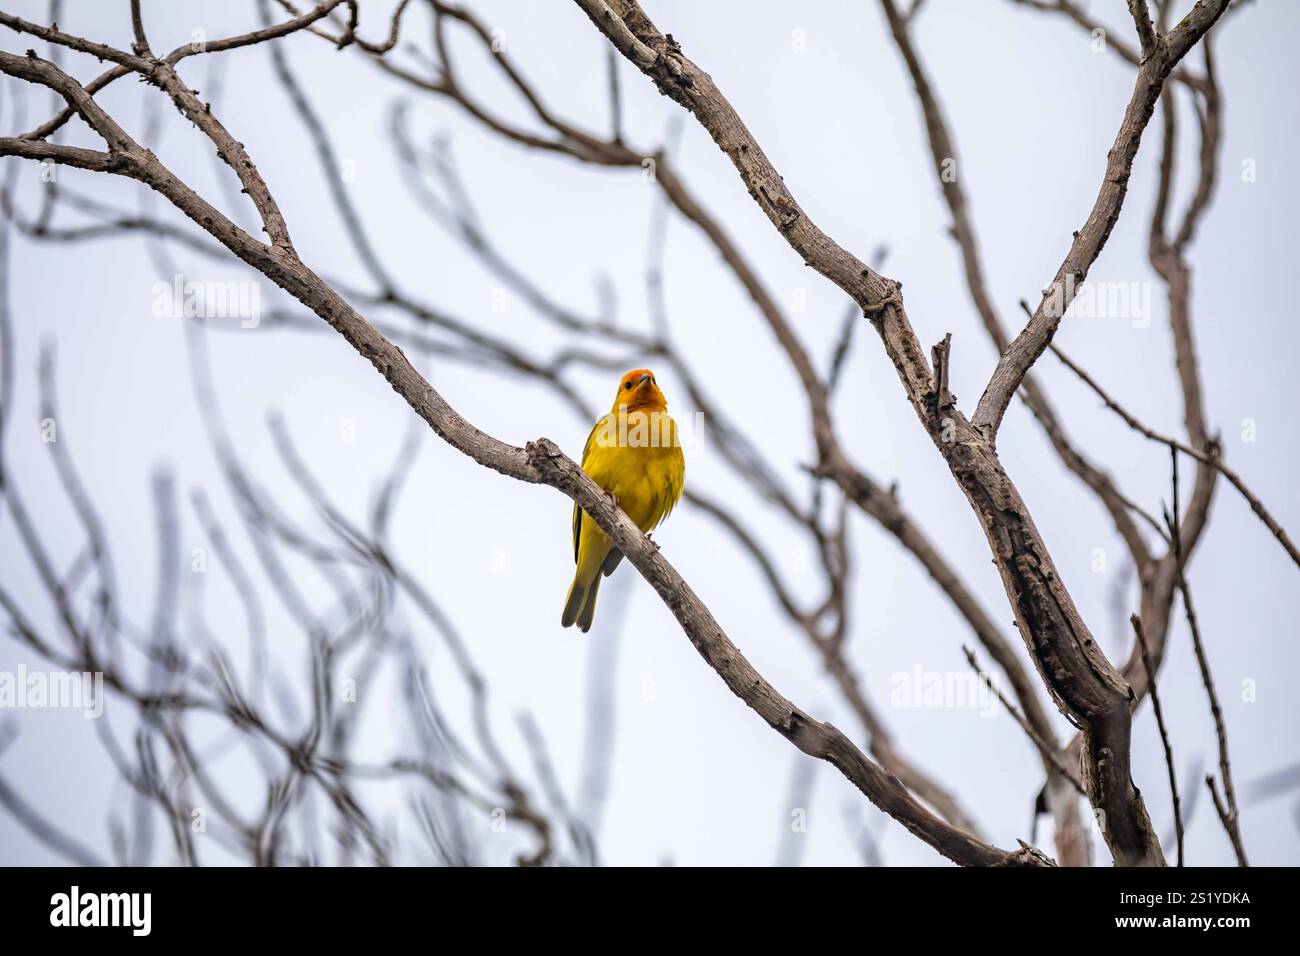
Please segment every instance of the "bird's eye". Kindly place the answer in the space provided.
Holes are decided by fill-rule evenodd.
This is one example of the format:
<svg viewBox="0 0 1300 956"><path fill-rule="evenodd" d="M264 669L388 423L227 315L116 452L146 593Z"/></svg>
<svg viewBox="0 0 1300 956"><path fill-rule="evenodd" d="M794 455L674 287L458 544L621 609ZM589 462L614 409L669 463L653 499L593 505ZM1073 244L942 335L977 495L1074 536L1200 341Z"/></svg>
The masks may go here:
<svg viewBox="0 0 1300 956"><path fill-rule="evenodd" d="M631 390L634 383L629 380L624 386L625 390Z"/></svg>

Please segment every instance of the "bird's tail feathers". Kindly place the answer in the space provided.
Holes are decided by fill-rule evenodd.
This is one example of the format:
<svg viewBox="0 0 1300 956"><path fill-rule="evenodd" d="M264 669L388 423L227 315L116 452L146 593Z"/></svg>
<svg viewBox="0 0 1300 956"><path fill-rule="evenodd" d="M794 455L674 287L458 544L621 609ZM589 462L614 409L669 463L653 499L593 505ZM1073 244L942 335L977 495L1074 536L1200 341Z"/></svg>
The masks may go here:
<svg viewBox="0 0 1300 956"><path fill-rule="evenodd" d="M576 573L566 599L561 622L563 627L568 627L576 623L581 631L587 632L592 625L597 594L602 576L598 566L585 582L581 569Z"/></svg>
<svg viewBox="0 0 1300 956"><path fill-rule="evenodd" d="M577 619L577 625L582 632L588 632L593 622L596 600L601 580L601 575L597 574L592 580L586 591L586 595Z"/></svg>
<svg viewBox="0 0 1300 956"><path fill-rule="evenodd" d="M569 590L562 615L562 627L566 628L574 624L583 606L587 590L580 582L580 575L576 574Z"/></svg>

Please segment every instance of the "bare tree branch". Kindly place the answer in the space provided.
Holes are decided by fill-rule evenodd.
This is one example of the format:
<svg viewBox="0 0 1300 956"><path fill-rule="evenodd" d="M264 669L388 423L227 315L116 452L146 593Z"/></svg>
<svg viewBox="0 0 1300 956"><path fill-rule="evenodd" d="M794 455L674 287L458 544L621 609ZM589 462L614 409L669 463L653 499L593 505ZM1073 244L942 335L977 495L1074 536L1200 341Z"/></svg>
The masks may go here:
<svg viewBox="0 0 1300 956"><path fill-rule="evenodd" d="M1180 59L1210 29L1228 5L1228 0L1199 0L1180 24L1141 63L1133 92L1108 157L1105 178L1087 221L1075 235L1071 248L1044 294L1034 316L1002 355L971 420L977 429L995 437L1006 409L1026 373L1049 344L1063 316L1105 244L1119 216L1126 195L1133 164L1144 131L1158 101L1166 79Z"/></svg>
<svg viewBox="0 0 1300 956"><path fill-rule="evenodd" d="M692 112L736 166L751 195L793 249L810 265L849 294L872 320L899 375L908 398L982 521L1022 634L1059 705L1085 727L1084 783L1096 808L1106 811L1108 844L1121 864L1161 864L1164 858L1129 770L1129 729L1131 725L1127 685L1102 654L1074 606L1017 491L997 461L990 435L975 427L954 408L942 407L932 387L932 372L903 309L897 283L886 280L834 242L808 219L729 103L703 71L685 57L677 43L662 35L633 0L578 0L599 30L664 93Z"/></svg>
<svg viewBox="0 0 1300 956"><path fill-rule="evenodd" d="M546 438L519 449L482 433L461 416L419 375L410 362L345 300L298 259L276 205L244 150L167 67L160 65L149 78L167 92L204 135L221 149L249 190L273 242L268 246L256 241L174 176L162 163L119 130L72 79L48 62L0 55L0 70L56 90L127 159L120 173L148 184L235 254L326 321L362 354L441 438L482 465L524 482L548 484L571 498L594 519L666 602L699 652L733 692L803 752L831 762L866 795L946 856L962 864L1041 863L1041 857L1022 850L1009 854L981 842L932 815L913 799L898 779L872 762L832 725L816 721L783 697L754 670L682 578L652 544L588 477ZM335 792L341 809L349 812L346 796ZM8 154L2 141L0 155Z"/></svg>
<svg viewBox="0 0 1300 956"><path fill-rule="evenodd" d="M1236 488L1262 522L1273 534L1295 563L1300 567L1300 553L1286 531L1276 520L1260 500L1248 487L1238 473L1223 463L1216 444L1210 452L1200 451L1174 438L1151 429L1115 401L1105 389L1088 373L1053 345L1052 350L1059 360L1076 375L1101 399L1105 406L1122 419L1128 427L1151 440L1214 468Z"/></svg>
<svg viewBox="0 0 1300 956"><path fill-rule="evenodd" d="M1164 751L1170 785L1175 823L1178 858L1176 863L1181 868L1184 864L1184 829L1179 795L1172 751L1157 688L1154 668L1140 618L1135 613L1130 619L1146 670L1150 687L1150 695Z"/></svg>

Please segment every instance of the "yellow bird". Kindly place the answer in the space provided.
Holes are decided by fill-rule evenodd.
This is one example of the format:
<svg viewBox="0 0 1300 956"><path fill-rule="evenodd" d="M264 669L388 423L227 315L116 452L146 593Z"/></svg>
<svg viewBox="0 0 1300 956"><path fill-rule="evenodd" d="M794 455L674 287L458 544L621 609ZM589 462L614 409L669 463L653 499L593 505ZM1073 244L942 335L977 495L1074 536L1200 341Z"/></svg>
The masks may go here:
<svg viewBox="0 0 1300 956"><path fill-rule="evenodd" d="M674 420L666 413L666 399L648 369L635 369L622 376L612 409L596 423L584 447L581 467L599 486L611 494L619 506L643 532L649 532L671 512L683 492L685 464ZM562 626L575 624L585 633L591 628L600 580L614 571L623 555L593 520L575 504L573 515L573 537L576 572L563 609Z"/></svg>

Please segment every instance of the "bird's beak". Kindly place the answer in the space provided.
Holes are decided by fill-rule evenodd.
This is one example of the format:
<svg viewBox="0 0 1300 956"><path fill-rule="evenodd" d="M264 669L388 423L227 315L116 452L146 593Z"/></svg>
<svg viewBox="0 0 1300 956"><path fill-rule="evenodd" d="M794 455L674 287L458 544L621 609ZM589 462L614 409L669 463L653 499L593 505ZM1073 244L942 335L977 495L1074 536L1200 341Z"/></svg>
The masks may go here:
<svg viewBox="0 0 1300 956"><path fill-rule="evenodd" d="M647 373L640 376L637 382L638 387L642 386L651 380L651 375Z"/></svg>

